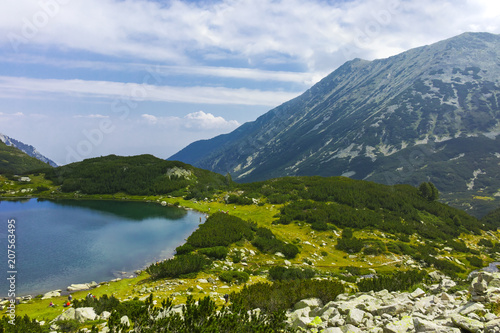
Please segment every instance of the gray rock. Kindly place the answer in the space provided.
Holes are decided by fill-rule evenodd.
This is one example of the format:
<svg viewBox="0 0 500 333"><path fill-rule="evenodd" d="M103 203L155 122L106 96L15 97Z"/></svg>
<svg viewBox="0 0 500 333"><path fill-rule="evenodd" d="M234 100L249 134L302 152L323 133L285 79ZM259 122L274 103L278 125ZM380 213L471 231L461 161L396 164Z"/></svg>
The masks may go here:
<svg viewBox="0 0 500 333"><path fill-rule="evenodd" d="M389 314L389 315L393 316L401 313L405 311L405 306L401 304L390 304L390 305L379 307L376 312L377 315Z"/></svg>
<svg viewBox="0 0 500 333"><path fill-rule="evenodd" d="M497 320L488 321L490 322L485 323L484 328L484 333L499 333L500 331L500 319L495 319Z"/></svg>
<svg viewBox="0 0 500 333"><path fill-rule="evenodd" d="M469 303L465 305L458 309L458 313L464 316L465 316L476 311L480 311L484 310L484 305L480 303Z"/></svg>
<svg viewBox="0 0 500 333"><path fill-rule="evenodd" d="M124 315L126 316L122 316L120 319L120 323L128 327L130 327L130 321L128 317L129 316Z"/></svg>
<svg viewBox="0 0 500 333"><path fill-rule="evenodd" d="M426 293L421 288L417 288L415 291L410 294L410 297L414 299L419 298L425 296Z"/></svg>
<svg viewBox="0 0 500 333"><path fill-rule="evenodd" d="M293 320L292 325L294 327L306 328L311 323L312 319L308 317L298 317Z"/></svg>
<svg viewBox="0 0 500 333"><path fill-rule="evenodd" d="M413 331L414 330L414 326L412 317L408 316L404 316L401 320L390 323L385 326L383 330L384 333L405 333L409 331Z"/></svg>
<svg viewBox="0 0 500 333"><path fill-rule="evenodd" d="M321 300L317 298L309 298L311 299L306 299L302 300L295 304L295 309L301 309L307 307L311 308L309 309L313 309L319 307L320 307L323 305Z"/></svg>
<svg viewBox="0 0 500 333"><path fill-rule="evenodd" d="M467 331L474 333L481 333L483 332L484 324L481 322L477 320L462 316L459 314L452 314L451 317L452 320L455 325Z"/></svg>
<svg viewBox="0 0 500 333"><path fill-rule="evenodd" d="M343 333L342 330L338 327L329 327L327 328L321 332L325 333Z"/></svg>
<svg viewBox="0 0 500 333"><path fill-rule="evenodd" d="M75 319L80 322L82 323L89 320L95 320L97 316L93 308L91 307L85 307L83 308L77 308L75 312Z"/></svg>
<svg viewBox="0 0 500 333"><path fill-rule="evenodd" d="M346 320L348 324L353 324L351 325L359 326L362 322L365 315L365 312L356 308L352 308L354 309L350 309L347 316L347 320Z"/></svg>
<svg viewBox="0 0 500 333"><path fill-rule="evenodd" d="M61 296L61 290L56 290L45 293L42 297L42 300L47 299L54 297L58 297Z"/></svg>
<svg viewBox="0 0 500 333"><path fill-rule="evenodd" d="M346 325L341 327L341 331L344 333L361 333L362 331L358 328L357 327L350 324L348 324Z"/></svg>
<svg viewBox="0 0 500 333"><path fill-rule="evenodd" d="M53 320L52 322L54 322L66 320L74 320L75 318L75 314L76 312L74 308L69 308L60 315Z"/></svg>
<svg viewBox="0 0 500 333"><path fill-rule="evenodd" d="M107 311L103 311L100 316L100 319L107 320L108 320L111 314L111 313Z"/></svg>
<svg viewBox="0 0 500 333"><path fill-rule="evenodd" d="M442 326L428 320L423 319L418 317L413 317L413 321L415 332L419 333L422 332L445 333L461 333L460 329L458 328Z"/></svg>

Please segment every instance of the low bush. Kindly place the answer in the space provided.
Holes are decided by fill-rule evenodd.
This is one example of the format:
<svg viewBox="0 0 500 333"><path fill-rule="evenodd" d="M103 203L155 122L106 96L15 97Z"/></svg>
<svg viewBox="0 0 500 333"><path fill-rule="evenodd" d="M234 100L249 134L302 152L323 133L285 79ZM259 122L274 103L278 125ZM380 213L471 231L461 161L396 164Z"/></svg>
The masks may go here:
<svg viewBox="0 0 500 333"><path fill-rule="evenodd" d="M241 291L237 293L232 293L230 297L233 302L244 309L249 310L259 308L264 312L271 313L278 311L284 311L293 307L298 301L308 298L320 298L324 304L334 300L337 296L345 291L344 287L339 281L321 280L312 280L306 279L304 280L282 281L275 282L271 284L267 283L261 283L253 284L249 286L245 285Z"/></svg>
<svg viewBox="0 0 500 333"><path fill-rule="evenodd" d="M297 246L293 244L288 244L276 238L272 231L266 228L258 228L256 231L256 236L252 243L255 247L257 247L261 252L273 254L277 252L281 252L287 259L293 259L300 252Z"/></svg>
<svg viewBox="0 0 500 333"><path fill-rule="evenodd" d="M184 275L192 273L196 273L202 270L211 262L204 255L196 254L187 254L183 255L178 255L171 259L151 265L145 271L151 275L152 279L171 278L175 278Z"/></svg>
<svg viewBox="0 0 500 333"><path fill-rule="evenodd" d="M482 238L482 239L479 240L478 244L479 246L483 246L489 248L493 248L494 245L492 241L491 240Z"/></svg>
<svg viewBox="0 0 500 333"><path fill-rule="evenodd" d="M364 245L362 240L355 237L351 237L353 238L340 238L337 240L337 244L335 246L336 249L343 251L347 253L356 253L360 252L363 248Z"/></svg>
<svg viewBox="0 0 500 333"><path fill-rule="evenodd" d="M315 276L316 273L313 269L307 268L304 269L291 267L291 268L280 266L273 266L269 271L269 278L275 281L290 280L309 279Z"/></svg>
<svg viewBox="0 0 500 333"><path fill-rule="evenodd" d="M243 239L252 240L253 238L255 225L239 218L228 214L218 212L212 215L195 231L187 238L187 243L196 248L208 248L218 246L228 246L233 243Z"/></svg>
<svg viewBox="0 0 500 333"><path fill-rule="evenodd" d="M186 243L180 246L175 249L177 255L187 254L192 252L193 250L194 252L194 247L190 244Z"/></svg>
<svg viewBox="0 0 500 333"><path fill-rule="evenodd" d="M220 274L219 277L220 280L227 283L231 283L234 282L239 284L242 283L246 283L249 279L249 274L245 272L233 271L227 271Z"/></svg>
<svg viewBox="0 0 500 333"><path fill-rule="evenodd" d="M112 312L112 310L116 309L120 302L118 299L113 296L110 297L106 294L99 298L89 297L83 298L85 299L77 300L78 299L73 300L73 307L76 308L90 307L94 308L95 313L99 315L104 311Z"/></svg>
<svg viewBox="0 0 500 333"><path fill-rule="evenodd" d="M484 267L484 264L482 259L476 256L470 256L466 257L467 261L473 266L478 268L483 267Z"/></svg>
<svg viewBox="0 0 500 333"><path fill-rule="evenodd" d="M226 258L229 251L230 250L226 247L222 246L216 246L218 247L205 248L199 249L198 252L199 253L203 254L213 259L222 260Z"/></svg>
<svg viewBox="0 0 500 333"><path fill-rule="evenodd" d="M385 289L389 291L401 291L410 289L413 286L417 284L424 283L429 279L428 273L424 271L414 270L408 271L398 271L392 274L382 275L371 278L365 278L358 282L357 284L359 291L363 292L374 291L379 291Z"/></svg>

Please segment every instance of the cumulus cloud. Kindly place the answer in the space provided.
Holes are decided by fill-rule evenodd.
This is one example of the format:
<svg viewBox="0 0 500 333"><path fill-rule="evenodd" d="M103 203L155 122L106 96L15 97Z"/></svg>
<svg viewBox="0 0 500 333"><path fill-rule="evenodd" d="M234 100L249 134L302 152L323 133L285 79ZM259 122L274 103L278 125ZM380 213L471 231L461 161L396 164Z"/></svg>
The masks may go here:
<svg viewBox="0 0 500 333"><path fill-rule="evenodd" d="M166 128L175 128L187 130L226 131L235 129L240 125L238 121L234 120L227 120L220 116L216 116L211 113L207 113L201 110L196 112L190 113L183 117L167 116L156 116L148 114L141 114L141 119L149 125L160 125Z"/></svg>
<svg viewBox="0 0 500 333"><path fill-rule="evenodd" d="M233 120L226 120L222 117L214 115L210 113L206 113L202 111L187 114L184 118L185 122L185 126L188 128L211 129L216 129L235 128L240 125L237 121Z"/></svg>
<svg viewBox="0 0 500 333"><path fill-rule="evenodd" d="M141 115L142 119L146 120L146 122L152 125L156 124L158 122L158 118L155 116L147 114L143 114Z"/></svg>

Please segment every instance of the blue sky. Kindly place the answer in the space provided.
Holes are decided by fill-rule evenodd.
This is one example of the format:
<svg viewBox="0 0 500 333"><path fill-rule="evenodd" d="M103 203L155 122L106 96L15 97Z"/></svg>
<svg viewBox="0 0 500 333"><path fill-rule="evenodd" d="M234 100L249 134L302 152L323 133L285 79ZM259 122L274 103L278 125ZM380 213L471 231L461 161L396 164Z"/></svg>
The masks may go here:
<svg viewBox="0 0 500 333"><path fill-rule="evenodd" d="M0 7L0 132L34 146L43 154L61 164L107 154L130 155L149 153L165 159L191 142L231 131L245 122L251 121L276 106L298 95L345 62L357 57L370 60L387 57L417 46L425 45L469 31L500 33L500 2L493 0L361 0L345 1L323 0L207 0L203 1L91 0L3 0Z"/></svg>

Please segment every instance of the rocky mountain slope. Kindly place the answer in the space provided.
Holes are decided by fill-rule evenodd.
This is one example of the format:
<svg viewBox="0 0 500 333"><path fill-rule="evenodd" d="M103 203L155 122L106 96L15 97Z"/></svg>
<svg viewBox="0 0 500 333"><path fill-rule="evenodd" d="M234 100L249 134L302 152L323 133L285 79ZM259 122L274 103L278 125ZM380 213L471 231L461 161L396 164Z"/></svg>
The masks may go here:
<svg viewBox="0 0 500 333"><path fill-rule="evenodd" d="M6 145L4 142L0 141L0 174L23 174L32 170L49 167L50 166L35 158L30 156L24 152L15 147Z"/></svg>
<svg viewBox="0 0 500 333"><path fill-rule="evenodd" d="M0 133L0 140L8 146L11 146L16 148L20 150L28 155L37 159L51 166L56 167L58 166L55 162L41 154L36 148L31 145L28 145L22 142Z"/></svg>
<svg viewBox="0 0 500 333"><path fill-rule="evenodd" d="M231 133L211 139L193 143L170 158L224 174L229 172L235 180L246 182L288 175L341 175L391 184L408 183L415 185L423 181L434 181L448 203L465 208L479 216L498 206L500 183L499 171L500 147L497 137L500 132L500 36L487 33L466 33L453 38L411 50L389 58L371 61L355 59L344 64L302 95L275 108L252 122L243 125Z"/></svg>

